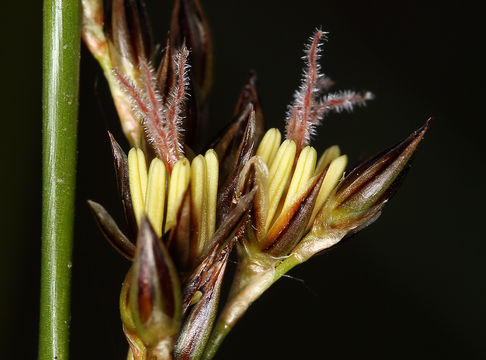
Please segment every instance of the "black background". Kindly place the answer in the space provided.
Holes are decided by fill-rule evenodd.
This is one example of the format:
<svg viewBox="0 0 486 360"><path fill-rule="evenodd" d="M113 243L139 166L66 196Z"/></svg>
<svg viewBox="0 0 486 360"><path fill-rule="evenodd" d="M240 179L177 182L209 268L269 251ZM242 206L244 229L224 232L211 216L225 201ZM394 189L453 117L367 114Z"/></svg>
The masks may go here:
<svg viewBox="0 0 486 360"><path fill-rule="evenodd" d="M241 86L250 67L257 71L267 126L283 127L284 112L299 82L303 44L318 25L331 34L323 52L322 69L337 82L336 89L372 90L377 99L352 113L328 116L313 144L321 151L336 142L350 157L351 166L408 135L430 116L437 117L420 148L405 183L374 225L328 253L317 257L290 272L291 278L283 278L253 305L224 343L216 359L350 359L358 357L381 359L486 359L485 326L486 314L486 246L482 234L483 168L483 104L484 82L480 80L483 40L479 36L479 25L469 4L432 1L369 1L365 2L301 0L296 2L258 1L202 1L212 28L215 45L215 73L208 131L200 136L206 138L230 118ZM0 359L32 359L36 358L39 281L41 158L41 1L1 2L2 41L1 184L0 301ZM110 129L122 139L108 91L98 67L83 45L81 63L78 184L74 254L71 359L124 359L126 350L118 313L118 296L121 282L129 264L105 243L87 209L86 198L101 202L120 220L106 130ZM163 39L168 28L171 1L147 1L156 39Z"/></svg>

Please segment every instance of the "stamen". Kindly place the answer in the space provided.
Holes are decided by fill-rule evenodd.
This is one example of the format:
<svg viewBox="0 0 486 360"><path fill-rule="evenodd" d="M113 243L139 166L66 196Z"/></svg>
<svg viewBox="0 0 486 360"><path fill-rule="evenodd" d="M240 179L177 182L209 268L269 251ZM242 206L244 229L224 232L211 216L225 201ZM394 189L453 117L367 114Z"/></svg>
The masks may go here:
<svg viewBox="0 0 486 360"><path fill-rule="evenodd" d="M347 155L343 155L334 159L330 164L322 184L310 219L308 225L309 229L315 217L332 191L333 191L339 181L343 176L348 160Z"/></svg>
<svg viewBox="0 0 486 360"><path fill-rule="evenodd" d="M269 172L269 206L266 221L265 230L268 231L275 214L282 195L287 185L292 169L297 149L295 142L289 140L285 140L280 147L273 162Z"/></svg>
<svg viewBox="0 0 486 360"><path fill-rule="evenodd" d="M325 150L323 154L321 156L316 167L316 169L314 175L316 175L323 171L331 162L333 160L341 155L340 148L336 145L334 145Z"/></svg>
<svg viewBox="0 0 486 360"><path fill-rule="evenodd" d="M165 228L165 232L167 232L175 226L177 222L177 217L180 206L181 206L184 195L189 185L190 179L190 164L187 158L184 157L178 161L175 164L170 177L168 190L167 209L167 214Z"/></svg>
<svg viewBox="0 0 486 360"><path fill-rule="evenodd" d="M258 148L257 153L267 165L270 168L279 148L281 141L281 134L279 130L274 127L266 132Z"/></svg>
<svg viewBox="0 0 486 360"><path fill-rule="evenodd" d="M286 197L283 207L284 209L293 202L296 196L299 196L302 191L308 186L308 182L314 174L317 158L317 152L313 147L307 146L302 150L297 162L288 191Z"/></svg>
<svg viewBox="0 0 486 360"><path fill-rule="evenodd" d="M206 233L207 227L207 193L206 189L207 175L207 171L206 160L204 156L199 155L193 159L191 166L191 193L193 214L197 223L197 244L196 251L198 255L203 251L205 242L207 237Z"/></svg>
<svg viewBox="0 0 486 360"><path fill-rule="evenodd" d="M156 158L152 160L149 170L148 177L147 193L145 200L145 212L158 237L162 235L162 228L164 213L166 186L166 171L164 163L160 159Z"/></svg>
<svg viewBox="0 0 486 360"><path fill-rule="evenodd" d="M132 203L135 215L138 225L140 225L140 220L144 213L144 207L147 185L147 174L145 158L143 151L137 148L133 148L129 151L128 158L129 181Z"/></svg>
<svg viewBox="0 0 486 360"><path fill-rule="evenodd" d="M219 165L217 155L214 150L211 149L206 152L205 156L206 164L206 176L207 210L207 238L210 239L215 232L216 220L216 216L217 194L218 187Z"/></svg>

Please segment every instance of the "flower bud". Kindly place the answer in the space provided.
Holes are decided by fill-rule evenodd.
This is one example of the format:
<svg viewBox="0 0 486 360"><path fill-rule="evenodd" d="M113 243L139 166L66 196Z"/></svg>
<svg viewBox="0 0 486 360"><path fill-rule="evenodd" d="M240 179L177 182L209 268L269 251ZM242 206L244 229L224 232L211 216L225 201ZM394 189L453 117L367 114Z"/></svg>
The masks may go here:
<svg viewBox="0 0 486 360"><path fill-rule="evenodd" d="M155 232L146 216L143 216L141 220L135 256L131 274L129 294L129 302L130 314L138 336L147 347L156 347L161 341L166 341L175 335L179 329L181 317L181 295L177 273L167 250Z"/></svg>

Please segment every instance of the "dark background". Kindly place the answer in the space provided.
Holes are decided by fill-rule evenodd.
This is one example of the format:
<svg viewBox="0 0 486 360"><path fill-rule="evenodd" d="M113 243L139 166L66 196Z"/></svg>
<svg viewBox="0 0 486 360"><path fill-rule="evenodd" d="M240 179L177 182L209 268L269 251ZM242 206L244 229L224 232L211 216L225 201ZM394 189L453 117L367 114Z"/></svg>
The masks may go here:
<svg viewBox="0 0 486 360"><path fill-rule="evenodd" d="M369 1L365 2L301 0L296 2L258 1L212 1L203 1L212 28L215 45L215 74L210 113L212 133L230 118L240 89L250 67L258 72L266 125L283 127L284 112L300 79L302 47L316 26L330 32L322 60L323 70L337 82L336 89L367 89L376 93L376 100L352 113L328 116L314 144L320 151L336 142L349 157L352 165L407 136L430 116L437 118L422 144L406 181L375 224L335 249L289 272L292 278L283 278L253 305L222 346L218 359L352 359L356 357L382 359L486 359L485 327L486 315L486 245L482 234L483 168L483 114L478 108L483 105L484 82L479 81L482 40L478 37L479 25L468 2L410 1ZM41 1L1 2L2 41L1 186L0 293L0 359L35 359L37 343L40 247L41 131ZM106 129L121 137L107 89L98 66L83 46L81 64L78 185L74 252L71 359L125 359L126 349L118 313L118 296L121 282L129 264L110 248L99 233L85 203L88 198L100 201L120 219ZM162 40L168 27L171 1L147 1L157 40Z"/></svg>

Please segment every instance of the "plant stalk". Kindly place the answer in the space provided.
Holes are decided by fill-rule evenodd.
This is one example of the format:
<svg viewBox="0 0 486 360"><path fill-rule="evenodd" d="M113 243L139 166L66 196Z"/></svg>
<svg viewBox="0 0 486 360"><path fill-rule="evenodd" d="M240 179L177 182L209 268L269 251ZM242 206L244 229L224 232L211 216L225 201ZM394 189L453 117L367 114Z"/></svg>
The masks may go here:
<svg viewBox="0 0 486 360"><path fill-rule="evenodd" d="M290 256L275 266L271 263L265 264L255 272L255 265L247 262L239 271L236 278L238 284L245 284L241 287L237 287L237 290L230 298L219 317L204 351L202 360L209 360L213 358L224 340L236 323L244 314L255 300L256 300L273 284L294 267L306 261L315 254L320 252L332 246L342 238L342 234L338 234L337 236L333 237L303 241L293 252Z"/></svg>
<svg viewBox="0 0 486 360"><path fill-rule="evenodd" d="M43 161L42 218L41 291L40 304L39 360L67 360L69 355L69 342L71 267L75 197L76 146L79 74L80 40L80 0L44 0L43 50Z"/></svg>

